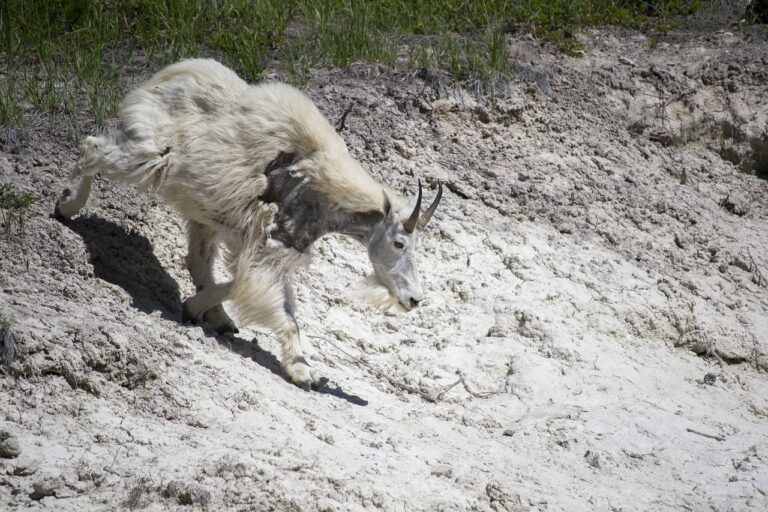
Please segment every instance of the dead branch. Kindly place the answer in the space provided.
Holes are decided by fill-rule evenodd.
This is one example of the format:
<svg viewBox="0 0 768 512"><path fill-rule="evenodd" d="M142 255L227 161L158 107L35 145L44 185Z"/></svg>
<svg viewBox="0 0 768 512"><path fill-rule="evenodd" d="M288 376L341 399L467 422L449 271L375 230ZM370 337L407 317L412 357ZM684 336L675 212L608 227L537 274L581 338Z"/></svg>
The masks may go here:
<svg viewBox="0 0 768 512"><path fill-rule="evenodd" d="M691 428L686 428L686 431L711 439L717 440L722 442L726 440L725 437L722 436L705 433Z"/></svg>

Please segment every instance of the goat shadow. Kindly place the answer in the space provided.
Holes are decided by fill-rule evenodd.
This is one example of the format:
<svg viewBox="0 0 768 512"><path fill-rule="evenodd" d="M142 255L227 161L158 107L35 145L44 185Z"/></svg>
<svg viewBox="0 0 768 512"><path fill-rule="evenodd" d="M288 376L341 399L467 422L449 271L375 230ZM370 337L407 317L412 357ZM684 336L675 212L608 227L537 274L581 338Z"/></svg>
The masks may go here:
<svg viewBox="0 0 768 512"><path fill-rule="evenodd" d="M95 276L118 286L125 290L131 297L133 307L148 314L158 311L165 320L180 321L182 307L178 284L163 267L153 252L151 243L145 236L135 231L129 230L109 220L93 215L83 215L71 220L59 219L62 223L81 236L85 244Z"/></svg>
<svg viewBox="0 0 768 512"><path fill-rule="evenodd" d="M272 353L261 348L255 339L251 342L238 337L234 337L230 338L222 336L215 336L219 344L244 357L248 358L277 375L286 380L289 380L286 374L283 370L278 360ZM313 386L313 392L333 396L344 400L354 405L363 406L368 405L368 401L356 395L347 393L342 389L334 384L330 383L329 379L322 377Z"/></svg>
<svg viewBox="0 0 768 512"><path fill-rule="evenodd" d="M133 307L148 314L159 311L162 318L180 323L182 306L178 284L168 273L154 254L150 241L143 235L135 231L131 231L109 220L93 215L83 215L73 219L58 219L80 236L84 241L95 276L120 287L130 295ZM226 337L203 325L206 335L214 337L219 344L242 356L246 357L284 379L289 380L276 357L271 353L262 349L257 343L234 337ZM321 378L313 388L315 392L340 398L354 405L365 406L369 403L359 396L344 392L340 387L329 384L328 378Z"/></svg>

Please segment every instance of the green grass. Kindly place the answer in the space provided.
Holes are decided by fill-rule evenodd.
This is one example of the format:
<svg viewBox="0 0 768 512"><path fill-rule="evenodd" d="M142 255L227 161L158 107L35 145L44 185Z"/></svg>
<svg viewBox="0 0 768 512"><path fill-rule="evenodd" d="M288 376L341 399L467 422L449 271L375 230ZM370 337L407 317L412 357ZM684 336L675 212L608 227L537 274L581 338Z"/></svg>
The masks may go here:
<svg viewBox="0 0 768 512"><path fill-rule="evenodd" d="M0 184L0 221L5 237L9 238L14 234L22 233L24 230L24 225L29 213L29 207L37 201L36 195L30 193L17 193L13 186L9 184Z"/></svg>
<svg viewBox="0 0 768 512"><path fill-rule="evenodd" d="M675 16L693 12L699 3L683 0L256 0L5 0L0 3L0 67L7 71L0 80L0 124L20 124L27 104L40 113L66 116L69 135L79 137L78 111L90 112L92 121L100 125L114 115L123 93L119 77L190 57L213 55L250 81L260 80L275 62L298 84L306 83L311 68L321 66L347 66L360 60L398 69L405 67L441 71L455 80L492 82L509 76L507 41L511 30L526 30L568 54L578 55L581 48L575 36L585 26L612 24L654 30L669 28Z"/></svg>

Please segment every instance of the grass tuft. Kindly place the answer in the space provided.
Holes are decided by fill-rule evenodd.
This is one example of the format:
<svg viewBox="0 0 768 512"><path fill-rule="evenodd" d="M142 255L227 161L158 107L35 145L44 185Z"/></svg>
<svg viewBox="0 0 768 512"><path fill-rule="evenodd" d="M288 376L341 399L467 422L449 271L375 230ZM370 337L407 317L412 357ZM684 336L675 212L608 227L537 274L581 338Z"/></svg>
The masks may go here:
<svg viewBox="0 0 768 512"><path fill-rule="evenodd" d="M6 71L0 86L0 124L19 124L23 119L23 103L28 103L36 111L52 115L66 114L69 135L79 137L78 111L91 112L94 123L101 124L114 115L122 94L119 78L143 65L153 68L188 57L211 56L220 59L250 81L262 80L270 67L282 67L299 86L306 83L312 66L347 66L360 60L390 67L403 63L415 68L442 71L454 79L492 83L509 76L508 33L513 30L526 30L570 55L578 55L582 48L575 35L584 27L598 25L619 25L657 31L672 27L677 17L695 11L699 2L686 0L425 0L221 0L210 2L195 0L4 0L0 5L0 67Z"/></svg>
<svg viewBox="0 0 768 512"><path fill-rule="evenodd" d="M24 232L24 224L29 212L29 207L37 201L36 195L29 193L17 193L12 185L7 184L0 184L0 217L6 238L10 238L14 233L18 234Z"/></svg>

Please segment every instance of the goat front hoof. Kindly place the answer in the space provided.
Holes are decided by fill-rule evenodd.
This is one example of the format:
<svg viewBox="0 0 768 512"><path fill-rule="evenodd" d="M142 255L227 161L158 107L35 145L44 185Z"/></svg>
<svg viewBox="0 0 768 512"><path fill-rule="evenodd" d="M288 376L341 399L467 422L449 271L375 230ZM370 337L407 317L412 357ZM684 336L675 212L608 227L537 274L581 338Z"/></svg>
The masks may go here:
<svg viewBox="0 0 768 512"><path fill-rule="evenodd" d="M294 384L306 391L310 391L316 382L313 370L311 368L303 357L301 357L284 367L284 368L290 379Z"/></svg>

